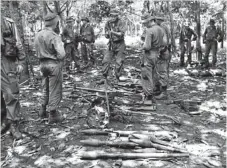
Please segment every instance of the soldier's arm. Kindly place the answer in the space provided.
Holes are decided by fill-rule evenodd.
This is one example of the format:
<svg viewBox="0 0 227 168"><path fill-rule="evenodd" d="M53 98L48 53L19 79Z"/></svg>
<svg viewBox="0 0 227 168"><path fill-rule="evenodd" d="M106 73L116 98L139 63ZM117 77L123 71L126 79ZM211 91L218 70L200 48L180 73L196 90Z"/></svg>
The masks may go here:
<svg viewBox="0 0 227 168"><path fill-rule="evenodd" d="M117 32L113 31L111 32L114 34L118 36L124 36L125 32L126 32L126 28L125 24L121 21L119 23L118 31Z"/></svg>
<svg viewBox="0 0 227 168"><path fill-rule="evenodd" d="M95 35L93 27L91 27L91 31L92 41L94 44L95 40Z"/></svg>
<svg viewBox="0 0 227 168"><path fill-rule="evenodd" d="M57 53L57 57L59 60L63 60L65 56L65 52L63 44L60 37L56 35L53 39L52 43L54 47L54 49L55 49Z"/></svg>
<svg viewBox="0 0 227 168"><path fill-rule="evenodd" d="M207 29L206 27L204 34L203 35L203 39L206 39Z"/></svg>
<svg viewBox="0 0 227 168"><path fill-rule="evenodd" d="M109 39L110 38L109 33L110 29L109 28L109 24L108 26L109 22L107 21L105 25L105 37Z"/></svg>
<svg viewBox="0 0 227 168"><path fill-rule="evenodd" d="M18 60L19 65L25 66L26 60L26 56L25 51L22 44L21 39L18 32L16 25L14 25L15 34L17 42L16 41L16 46L18 50L18 58L17 56Z"/></svg>
<svg viewBox="0 0 227 168"><path fill-rule="evenodd" d="M196 32L192 29L191 30L194 37L193 36L193 40L196 40L198 36Z"/></svg>
<svg viewBox="0 0 227 168"><path fill-rule="evenodd" d="M221 30L221 28L220 27L216 28L218 29L218 34L219 38L218 36L218 41L221 42L223 40L224 34Z"/></svg>
<svg viewBox="0 0 227 168"><path fill-rule="evenodd" d="M143 46L143 50L147 51L151 49L151 45L152 37L153 36L151 32L147 31L146 30L146 34L145 41Z"/></svg>

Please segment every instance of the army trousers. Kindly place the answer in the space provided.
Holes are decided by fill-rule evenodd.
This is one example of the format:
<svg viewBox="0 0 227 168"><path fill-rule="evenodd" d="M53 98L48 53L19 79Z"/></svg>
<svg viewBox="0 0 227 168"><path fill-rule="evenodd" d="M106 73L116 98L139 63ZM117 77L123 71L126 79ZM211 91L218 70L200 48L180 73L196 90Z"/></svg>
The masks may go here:
<svg viewBox="0 0 227 168"><path fill-rule="evenodd" d="M208 40L207 42L206 40L205 50L205 54L204 59L206 67L207 66L209 66L209 55L211 49L212 55L212 65L215 65L217 61L217 55L216 57L217 51L217 41L213 40Z"/></svg>
<svg viewBox="0 0 227 168"><path fill-rule="evenodd" d="M124 41L120 42L118 42L114 43L113 41L111 48L107 49L103 59L102 61L103 69L102 68L103 74L104 76L108 76L108 75L110 68L111 64L115 64L115 66L114 70L116 78L119 78L121 74L121 72L123 68L123 64L125 57L124 53L126 46Z"/></svg>
<svg viewBox="0 0 227 168"><path fill-rule="evenodd" d="M168 50L162 53L161 54L158 58L157 61L157 71L159 78L159 84L163 87L167 86L165 87L167 87L169 78L169 70L170 54Z"/></svg>
<svg viewBox="0 0 227 168"><path fill-rule="evenodd" d="M73 60L75 62L75 66L78 67L79 65L78 66L79 58L79 54L78 50L75 46L74 43L68 43L64 45L65 50L66 54L65 65L66 69L69 70L70 64Z"/></svg>
<svg viewBox="0 0 227 168"><path fill-rule="evenodd" d="M11 90L10 86L10 82L8 76L6 72L5 64L4 63L2 59L1 62L1 103L2 101L1 108L1 117L6 116L7 119L14 121L19 120L20 116L20 105L19 100L15 98Z"/></svg>
<svg viewBox="0 0 227 168"><path fill-rule="evenodd" d="M19 80L17 76L17 72L16 68L18 64L17 62L17 58L15 57L8 57L2 56L2 61L4 64L4 68L7 75L9 79L10 83L10 87L13 94L19 94L19 83L18 85Z"/></svg>
<svg viewBox="0 0 227 168"><path fill-rule="evenodd" d="M40 68L42 75L42 79L43 99L42 106L46 107L48 106L49 111L57 110L62 98L62 84L63 80L62 69L63 63L56 60L46 59L42 59L44 60L40 60Z"/></svg>
<svg viewBox="0 0 227 168"><path fill-rule="evenodd" d="M186 41L188 42L182 42L184 43L180 44L180 48L181 52L180 57L180 64L183 65L184 65L184 57L186 52L188 58L187 62L190 64L192 60L191 56L192 52L191 40Z"/></svg>
<svg viewBox="0 0 227 168"><path fill-rule="evenodd" d="M156 68L157 60L157 59L159 55L159 51L154 50L153 52L152 50L150 51L145 53L143 56L141 63L141 81L143 90L145 94L145 95L149 96L153 96L154 94L154 90L155 86L158 81L158 76Z"/></svg>
<svg viewBox="0 0 227 168"><path fill-rule="evenodd" d="M89 61L90 60L94 65L95 60L93 50L93 43L89 43L81 42L81 54L84 62L86 65Z"/></svg>

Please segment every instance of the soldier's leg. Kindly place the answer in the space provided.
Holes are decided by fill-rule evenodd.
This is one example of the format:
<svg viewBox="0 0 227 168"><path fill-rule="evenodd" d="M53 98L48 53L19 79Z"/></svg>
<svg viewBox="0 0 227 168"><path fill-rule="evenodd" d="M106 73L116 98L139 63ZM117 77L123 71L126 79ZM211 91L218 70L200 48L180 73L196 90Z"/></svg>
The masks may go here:
<svg viewBox="0 0 227 168"><path fill-rule="evenodd" d="M81 54L84 62L86 66L87 62L88 64L88 60L87 49L86 44L82 43L81 44Z"/></svg>
<svg viewBox="0 0 227 168"><path fill-rule="evenodd" d="M217 41L213 41L212 43L212 47L211 45L213 59L212 60L212 66L215 66L217 61L217 48L218 46Z"/></svg>
<svg viewBox="0 0 227 168"><path fill-rule="evenodd" d="M16 75L16 66L17 68L16 60L17 62L16 57L4 57L3 55L2 60L2 62L5 64L3 65L10 82L10 88L13 94L19 94L19 86Z"/></svg>
<svg viewBox="0 0 227 168"><path fill-rule="evenodd" d="M124 43L120 45L119 45L116 57L115 73L116 78L117 78L118 81L119 79L119 78L121 74L123 68L123 64L125 59L125 53L124 55L125 47L126 47Z"/></svg>
<svg viewBox="0 0 227 168"><path fill-rule="evenodd" d="M191 64L192 59L191 56L192 51L191 46L191 41L190 39L187 43L187 49L188 61L187 59L188 64Z"/></svg>
<svg viewBox="0 0 227 168"><path fill-rule="evenodd" d="M184 66L184 57L186 50L184 43L180 45L181 50L180 59L180 66Z"/></svg>
<svg viewBox="0 0 227 168"><path fill-rule="evenodd" d="M47 118L47 107L49 100L49 78L50 77L46 76L42 78L42 87L43 91L42 89L43 98L41 108L39 112L39 116L42 120L42 118Z"/></svg>
<svg viewBox="0 0 227 168"><path fill-rule="evenodd" d="M66 71L69 71L70 69L70 65L72 57L71 55L72 51L70 44L65 44L65 53L66 51L65 65Z"/></svg>
<svg viewBox="0 0 227 168"><path fill-rule="evenodd" d="M10 88L10 83L8 77L4 68L3 63L1 63L1 90L3 94L5 103L7 110L7 112L6 117L8 122L11 123L10 130L12 134L15 139L19 139L22 138L22 134L19 132L18 125L18 121L20 118L20 113L19 115L20 107L19 100L14 97Z"/></svg>
<svg viewBox="0 0 227 168"><path fill-rule="evenodd" d="M108 48L105 53L104 57L102 61L102 72L104 77L106 78L108 75L112 59L113 55L113 51L110 51Z"/></svg>
<svg viewBox="0 0 227 168"><path fill-rule="evenodd" d="M207 41L205 47L205 56L204 57L205 67L209 67L209 55L211 48L211 42L209 41Z"/></svg>
<svg viewBox="0 0 227 168"><path fill-rule="evenodd" d="M75 67L78 69L80 69L79 60L79 53L77 49L76 49L74 44L72 44L71 49L72 47L71 53L72 59L75 63Z"/></svg>
<svg viewBox="0 0 227 168"><path fill-rule="evenodd" d="M91 43L87 44L87 47L88 51L90 60L93 65L95 62L94 54L93 49L93 45L94 44Z"/></svg>
<svg viewBox="0 0 227 168"><path fill-rule="evenodd" d="M156 109L154 93L155 78L157 77L156 70L156 64L158 53L159 52L152 52L149 56L147 55L144 56L144 65L142 65L141 70L141 74L142 78L141 79L143 90L145 94L147 97L148 101L151 101L152 106L152 108L153 106L155 111Z"/></svg>
<svg viewBox="0 0 227 168"><path fill-rule="evenodd" d="M49 78L49 93L50 91L49 98L49 111L50 109L49 123L58 122L62 120L60 113L57 110L62 99L62 81L63 83L62 69L61 65L55 64L57 65L50 65L52 72Z"/></svg>

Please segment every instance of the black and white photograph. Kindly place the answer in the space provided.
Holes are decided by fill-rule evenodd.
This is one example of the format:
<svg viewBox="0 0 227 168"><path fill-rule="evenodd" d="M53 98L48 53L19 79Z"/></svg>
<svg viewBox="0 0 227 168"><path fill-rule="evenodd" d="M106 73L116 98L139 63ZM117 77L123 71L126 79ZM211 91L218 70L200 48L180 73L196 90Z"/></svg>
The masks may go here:
<svg viewBox="0 0 227 168"><path fill-rule="evenodd" d="M39 0L1 0L1 148L1 160L0 167L5 168L226 168L226 114L226 52L227 46L226 35L227 1L223 0Z"/></svg>

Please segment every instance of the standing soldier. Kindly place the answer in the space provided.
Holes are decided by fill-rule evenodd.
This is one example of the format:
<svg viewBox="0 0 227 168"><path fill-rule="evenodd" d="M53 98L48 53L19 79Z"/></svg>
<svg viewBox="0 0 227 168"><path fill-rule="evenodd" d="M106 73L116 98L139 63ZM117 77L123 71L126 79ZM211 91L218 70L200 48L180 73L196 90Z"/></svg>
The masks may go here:
<svg viewBox="0 0 227 168"><path fill-rule="evenodd" d="M220 42L223 40L223 35L220 29L215 26L215 21L212 19L210 19L210 26L208 26L205 30L204 34L203 35L203 43L207 44L206 45L205 58L204 57L205 64L205 68L208 68L209 66L209 55L211 49L212 51L213 58L212 62L212 66L216 66L215 65L217 61L217 55L216 57L217 51L217 41Z"/></svg>
<svg viewBox="0 0 227 168"><path fill-rule="evenodd" d="M12 19L4 17L2 17L1 24L1 110L1 121L5 121L4 125L8 125L9 128L11 133L15 139L19 139L22 138L22 134L19 132L18 125L18 121L20 118L19 113L20 109L20 105L18 99L15 98L12 91L12 88L10 87L11 83L9 79L9 72L14 72L15 74L19 74L22 72L24 64L25 64L25 55L21 41L17 31L16 25ZM18 65L16 65L17 59L18 61ZM19 88L15 90L19 90Z"/></svg>
<svg viewBox="0 0 227 168"><path fill-rule="evenodd" d="M83 22L81 28L80 27L81 43L81 54L83 58L85 63L85 67L88 67L90 64L91 63L94 64L95 62L95 60L93 52L93 47L95 40L95 36L93 27L89 24L89 19L86 17L84 17L80 20ZM89 58L91 62L89 63L89 62Z"/></svg>
<svg viewBox="0 0 227 168"><path fill-rule="evenodd" d="M37 34L35 38L35 46L37 53L37 55L40 61L40 68L42 73L43 91L44 101L43 99L42 108L39 114L41 118L47 117L47 105L49 105L50 114L49 117L49 123L57 122L62 120L60 113L57 110L59 105L62 98L62 84L63 80L62 73L63 63L65 55L65 52L61 38L54 30L58 30L56 28L58 24L59 20L59 16L53 13L48 13L44 18L45 24L45 28L39 32Z"/></svg>
<svg viewBox="0 0 227 168"><path fill-rule="evenodd" d="M156 95L156 99L166 99L167 97L167 90L169 74L169 70L170 54L170 42L171 40L170 35L170 31L167 26L163 23L164 19L163 15L158 17L156 17L156 23L163 29L164 33L164 38L163 42L166 43L161 47L164 47L160 50L160 54L157 61L157 69L159 76L159 82L161 94L157 96Z"/></svg>
<svg viewBox="0 0 227 168"><path fill-rule="evenodd" d="M79 54L77 48L75 44L76 41L75 40L76 37L75 36L73 25L74 25L74 19L71 17L70 17L66 19L67 26L63 29L62 36L62 41L64 42L64 46L66 54L65 67L66 65L66 71L69 71L70 69L70 64L73 60L75 63L75 67L76 65L77 69L81 69L79 67L78 61Z"/></svg>
<svg viewBox="0 0 227 168"><path fill-rule="evenodd" d="M182 29L180 33L180 45L181 49L180 62L180 66L184 66L184 56L186 51L188 58L187 62L190 64L191 64L191 55L192 51L191 42L196 40L197 39L197 35L194 30L192 30L189 26L189 22L186 22ZM194 36L192 40L192 35Z"/></svg>
<svg viewBox="0 0 227 168"><path fill-rule="evenodd" d="M126 47L125 45L124 36L126 31L126 27L124 23L119 17L119 11L115 10L114 10L110 12L110 17L112 18L108 21L107 22L105 26L105 37L109 39L109 46L104 57L102 62L103 66L103 75L106 79L107 78L110 67L112 60L115 56L116 59L115 70L115 76L118 81L123 67L124 58L125 60L124 52Z"/></svg>
<svg viewBox="0 0 227 168"><path fill-rule="evenodd" d="M141 65L142 86L148 101L150 102L153 108L153 110L156 110L156 103L154 95L154 92L155 84L158 79L158 75L156 71L156 67L157 61L159 54L160 48L161 48L163 44L164 32L162 28L155 23L155 17L148 15L150 14L146 14L140 19L142 19L142 23L147 27L145 41L143 47L144 53Z"/></svg>

